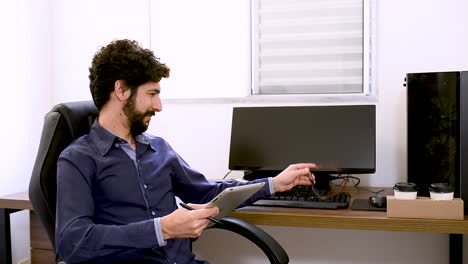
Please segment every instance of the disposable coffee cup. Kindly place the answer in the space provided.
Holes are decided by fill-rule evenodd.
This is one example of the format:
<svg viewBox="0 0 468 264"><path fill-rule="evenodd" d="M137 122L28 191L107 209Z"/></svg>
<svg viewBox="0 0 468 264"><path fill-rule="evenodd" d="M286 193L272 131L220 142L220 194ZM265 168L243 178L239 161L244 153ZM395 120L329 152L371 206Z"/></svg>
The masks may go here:
<svg viewBox="0 0 468 264"><path fill-rule="evenodd" d="M432 183L429 188L430 196L431 200L453 200L454 193L454 189L453 186L447 183Z"/></svg>
<svg viewBox="0 0 468 264"><path fill-rule="evenodd" d="M417 197L417 186L415 183L403 182L398 182L400 183L396 183L394 187L393 186L395 199L402 200L415 200Z"/></svg>

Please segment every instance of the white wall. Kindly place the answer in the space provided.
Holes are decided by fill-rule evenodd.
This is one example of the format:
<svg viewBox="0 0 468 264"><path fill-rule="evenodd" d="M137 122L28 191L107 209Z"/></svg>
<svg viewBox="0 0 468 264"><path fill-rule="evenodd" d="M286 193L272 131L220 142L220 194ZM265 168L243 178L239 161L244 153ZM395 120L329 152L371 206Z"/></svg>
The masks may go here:
<svg viewBox="0 0 468 264"><path fill-rule="evenodd" d="M1 175L0 194L24 191L27 187L41 129L43 115L54 104L59 102L90 99L87 72L92 56L99 46L115 38L134 38L149 48L149 13L147 0L133 1L90 0L82 1L39 0L0 1L0 19L3 34L1 56L6 62L1 67L3 90L6 100L1 104L4 123L2 134L3 138L14 136L15 140L6 140L1 152ZM402 84L406 72L458 70L468 70L468 36L464 31L468 24L468 18L463 14L468 5L464 0L396 0L392 1L378 1L377 12L377 173L362 177L363 184L378 186L392 186L395 182L406 179L406 91ZM292 263L444 263L448 256L448 235L366 231L290 228L263 226L267 231L281 242L289 253ZM165 103L164 109L151 124L149 131L166 138L187 162L210 178L221 178L227 171L231 114L233 106L248 104L240 101L204 101L185 103L178 101ZM201 256L217 259L221 253L231 252L236 239L227 234L209 232L195 244L195 249ZM194 80L179 80L175 71L169 80L162 80L163 94L165 81L175 80L184 86L213 85L212 89L224 89L210 81L210 67L205 74ZM241 254L249 254L248 263L264 263L261 253L240 242ZM25 234L15 242L15 260L22 259L27 253L21 253L21 241L28 240ZM183 61L170 61L172 55L166 58L163 52L156 51L163 61L176 69ZM246 70L249 66L243 58L235 61L238 67ZM17 222L23 230L27 229L25 216ZM190 42L184 41L178 48L190 48ZM191 5L189 14L202 13ZM242 71L239 80L246 80L247 71ZM284 105L291 104L285 101L273 103ZM214 263L228 263L225 258ZM151 13L158 12L153 5ZM191 22L180 20L183 25ZM465 239L465 250L468 244Z"/></svg>
<svg viewBox="0 0 468 264"><path fill-rule="evenodd" d="M151 0L151 47L164 62L171 63L171 74L174 78L167 79L165 86L164 98L195 98L244 97L250 93L250 41L249 0L233 1L205 0L201 1L183 0L174 1L160 0Z"/></svg>
<svg viewBox="0 0 468 264"><path fill-rule="evenodd" d="M0 196L27 190L29 180L39 141L43 117L46 111L52 90L51 85L50 57L51 53L50 38L49 4L47 0L12 0L10 1L0 1L0 30L2 37L0 44L0 58L2 58L0 66L0 76L2 88L2 102L0 106L0 110L2 117L2 128L0 132L0 138L2 138L2 147L0 151ZM29 215L27 211L11 214L12 241L13 245L12 253L13 263L29 257Z"/></svg>
<svg viewBox="0 0 468 264"><path fill-rule="evenodd" d="M0 1L0 22L2 37L0 52L1 64L2 95L3 99L0 105L2 116L2 127L0 131L3 144L1 155L1 171L2 183L0 187L0 194L24 191L26 185L29 181L32 166L37 149L37 145L42 127L43 112L52 91L50 81L51 72L48 66L50 62L50 46L47 17L41 15L48 13L47 1L35 1L23 0L21 1Z"/></svg>
<svg viewBox="0 0 468 264"><path fill-rule="evenodd" d="M125 38L136 40L145 47L149 48L149 19L148 0L101 0L97 1L89 0L71 0L67 1L57 0L51 0L53 4L52 23L53 35L53 54L51 58L53 65L53 83L54 91L51 95L53 104L72 101L91 100L88 76L92 58L99 48L113 40Z"/></svg>

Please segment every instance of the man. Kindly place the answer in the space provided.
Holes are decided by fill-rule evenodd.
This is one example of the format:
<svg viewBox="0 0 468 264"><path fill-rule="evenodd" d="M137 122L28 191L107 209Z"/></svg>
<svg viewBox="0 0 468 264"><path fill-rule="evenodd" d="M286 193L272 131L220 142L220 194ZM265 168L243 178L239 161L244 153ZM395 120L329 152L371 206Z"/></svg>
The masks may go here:
<svg viewBox="0 0 468 264"><path fill-rule="evenodd" d="M159 95L161 91L160 80L169 77L169 68L155 57L152 51L140 47L135 41L117 40L102 48L94 56L90 70L90 87L93 99L99 111L99 117L94 123L89 134L78 139L62 152L57 164L57 189L56 245L59 255L68 263L205 263L195 260L190 248L190 238L197 238L209 223L207 217L218 215L218 208L205 208L204 204L208 202L225 188L243 184L230 182L216 183L207 181L203 175L189 167L181 157L161 138L144 133L153 115L163 109ZM285 191L299 184L311 185L310 170L315 168L315 164L297 164L291 166L274 178L262 179L250 182L266 182L265 186L245 204L251 203L260 198L270 196L275 192ZM175 200L175 195L198 210L178 209Z"/></svg>

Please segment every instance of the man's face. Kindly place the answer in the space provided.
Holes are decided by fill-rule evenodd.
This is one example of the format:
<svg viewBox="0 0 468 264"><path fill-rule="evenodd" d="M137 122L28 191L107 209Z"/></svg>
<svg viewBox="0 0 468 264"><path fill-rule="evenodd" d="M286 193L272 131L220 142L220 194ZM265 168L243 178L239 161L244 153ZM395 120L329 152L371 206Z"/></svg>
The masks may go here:
<svg viewBox="0 0 468 264"><path fill-rule="evenodd" d="M150 82L140 86L136 88L136 93L132 93L124 106L124 112L128 119L129 126L132 136L136 136L142 133L147 130L151 117L155 115L155 112L159 112L162 110L162 106L161 101L159 95L160 91L160 87L159 83Z"/></svg>

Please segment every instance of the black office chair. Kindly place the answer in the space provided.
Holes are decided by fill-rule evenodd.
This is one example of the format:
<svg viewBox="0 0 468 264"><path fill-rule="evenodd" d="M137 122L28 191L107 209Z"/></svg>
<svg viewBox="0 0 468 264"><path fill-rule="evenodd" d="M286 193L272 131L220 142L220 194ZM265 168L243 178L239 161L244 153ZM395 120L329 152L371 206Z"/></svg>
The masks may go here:
<svg viewBox="0 0 468 264"><path fill-rule="evenodd" d="M56 191L56 164L60 154L72 141L85 134L89 133L90 128L98 114L97 109L92 101L81 101L60 104L56 105L50 112L46 114L37 156L33 169L29 187L29 197L35 212L39 217L42 224L47 232L50 241L55 251L55 241ZM272 263L279 264L289 263L289 258L286 252L276 240L256 226L235 218L224 218L221 225L217 224L212 227L232 231L246 238L251 241L261 249ZM56 255L57 263L61 263L60 256Z"/></svg>

